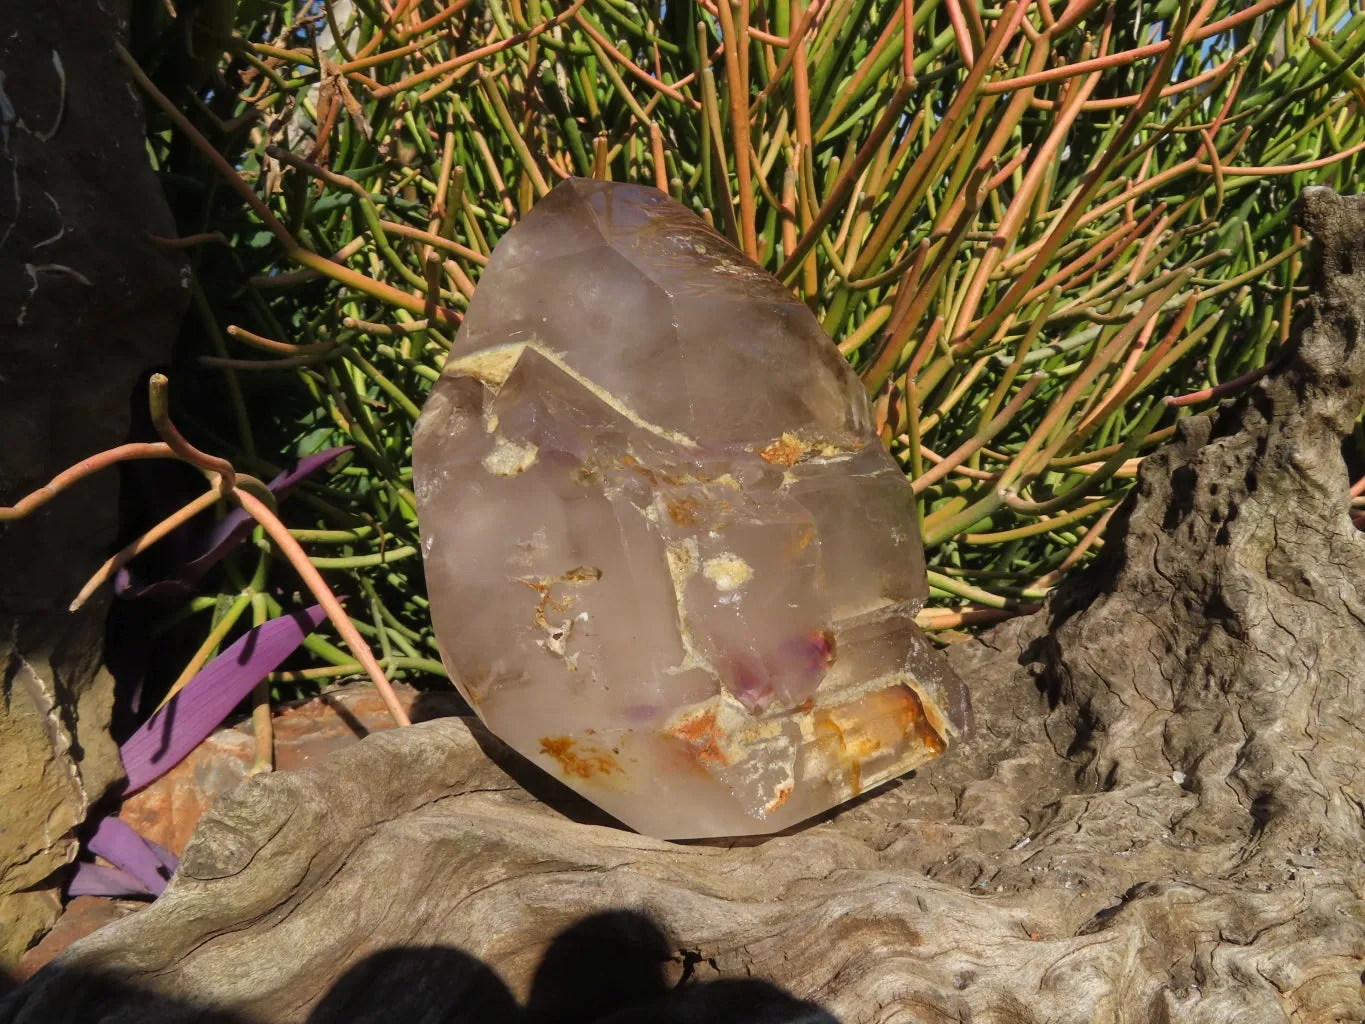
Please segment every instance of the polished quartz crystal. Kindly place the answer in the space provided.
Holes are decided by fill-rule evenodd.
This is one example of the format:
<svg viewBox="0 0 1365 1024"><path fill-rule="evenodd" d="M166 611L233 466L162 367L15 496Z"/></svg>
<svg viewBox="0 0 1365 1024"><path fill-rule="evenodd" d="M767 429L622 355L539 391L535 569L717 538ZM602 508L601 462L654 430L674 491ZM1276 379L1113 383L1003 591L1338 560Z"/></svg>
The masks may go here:
<svg viewBox="0 0 1365 1024"><path fill-rule="evenodd" d="M863 388L805 305L684 208L650 187L574 179L561 183L498 243L414 434L414 477L433 622L451 678L490 729L526 757L638 831L664 838L731 836L779 831L934 759L967 730L970 708L964 686L912 621L928 592L911 488L875 436Z"/></svg>

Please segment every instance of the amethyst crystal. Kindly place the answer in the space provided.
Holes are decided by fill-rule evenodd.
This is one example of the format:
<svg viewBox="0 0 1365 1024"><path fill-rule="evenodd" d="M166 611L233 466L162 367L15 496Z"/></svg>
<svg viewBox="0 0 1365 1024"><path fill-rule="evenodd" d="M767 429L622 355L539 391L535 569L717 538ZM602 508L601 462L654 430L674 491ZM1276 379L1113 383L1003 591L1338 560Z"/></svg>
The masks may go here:
<svg viewBox="0 0 1365 1024"><path fill-rule="evenodd" d="M628 825L663 839L739 835L781 830L935 758L968 727L967 691L912 621L928 592L911 488L875 436L862 386L805 305L684 208L650 187L569 179L499 241L414 436L414 470L432 614L450 676L489 728L518 751Z"/></svg>

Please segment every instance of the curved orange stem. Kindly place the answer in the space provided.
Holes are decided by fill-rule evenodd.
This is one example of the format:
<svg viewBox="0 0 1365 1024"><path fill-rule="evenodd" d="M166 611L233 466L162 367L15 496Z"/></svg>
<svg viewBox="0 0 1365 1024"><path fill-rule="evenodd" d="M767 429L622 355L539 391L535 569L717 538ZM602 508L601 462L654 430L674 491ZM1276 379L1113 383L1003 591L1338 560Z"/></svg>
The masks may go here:
<svg viewBox="0 0 1365 1024"><path fill-rule="evenodd" d="M372 652L317 569L312 565L302 547L276 515L262 501L247 492L235 489L231 495L261 526L299 574L342 638L371 679L395 722L402 727L412 723L398 701L393 688Z"/></svg>

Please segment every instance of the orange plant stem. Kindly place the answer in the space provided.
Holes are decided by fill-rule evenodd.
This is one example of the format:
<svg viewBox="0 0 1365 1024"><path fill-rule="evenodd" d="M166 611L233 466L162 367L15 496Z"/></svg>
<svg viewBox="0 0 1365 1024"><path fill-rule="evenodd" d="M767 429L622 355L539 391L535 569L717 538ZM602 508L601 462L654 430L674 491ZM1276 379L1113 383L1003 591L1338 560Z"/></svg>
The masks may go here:
<svg viewBox="0 0 1365 1024"><path fill-rule="evenodd" d="M14 506L0 506L0 522L16 520L28 515L51 500L68 486L103 469L122 461L159 458L175 458L176 454L163 442L125 444L89 457L61 472L47 484L22 498Z"/></svg>
<svg viewBox="0 0 1365 1024"><path fill-rule="evenodd" d="M370 677L391 715L399 726L411 725L410 719L398 701L393 688L369 647L299 543L274 513L261 501L246 491L234 490L231 495L262 527L293 566L353 654Z"/></svg>
<svg viewBox="0 0 1365 1024"><path fill-rule="evenodd" d="M204 493L158 523L107 560L87 582L69 606L69 611L78 611L98 588L120 568L179 526L216 504L223 497L216 488Z"/></svg>

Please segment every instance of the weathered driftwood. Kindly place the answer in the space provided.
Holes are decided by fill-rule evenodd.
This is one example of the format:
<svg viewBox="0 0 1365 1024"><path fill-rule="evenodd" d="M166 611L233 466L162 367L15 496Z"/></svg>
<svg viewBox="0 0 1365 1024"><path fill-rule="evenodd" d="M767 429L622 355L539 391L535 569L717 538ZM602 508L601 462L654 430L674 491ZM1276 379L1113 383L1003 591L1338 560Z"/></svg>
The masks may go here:
<svg viewBox="0 0 1365 1024"><path fill-rule="evenodd" d="M760 1017L742 1013L773 990L714 979L764 977L845 1022L1325 1022L1363 1019L1365 739L1365 538L1352 527L1341 443L1365 402L1365 202L1314 189L1302 198L1299 217L1322 247L1319 289L1303 306L1280 368L1213 414L1184 421L1176 442L1145 462L1135 492L1114 522L1102 562L1034 616L951 652L974 692L979 735L944 761L812 826L760 842L669 844L591 822L591 811L526 771L473 723L451 718L371 738L313 770L254 779L227 798L203 821L169 890L150 909L80 942L0 1009L0 1022L175 1020L206 1003L239 1020L506 1020L529 998L529 1020L829 1020L813 1007L789 999ZM653 999L686 978L663 1002L607 1019L609 1009Z"/></svg>

